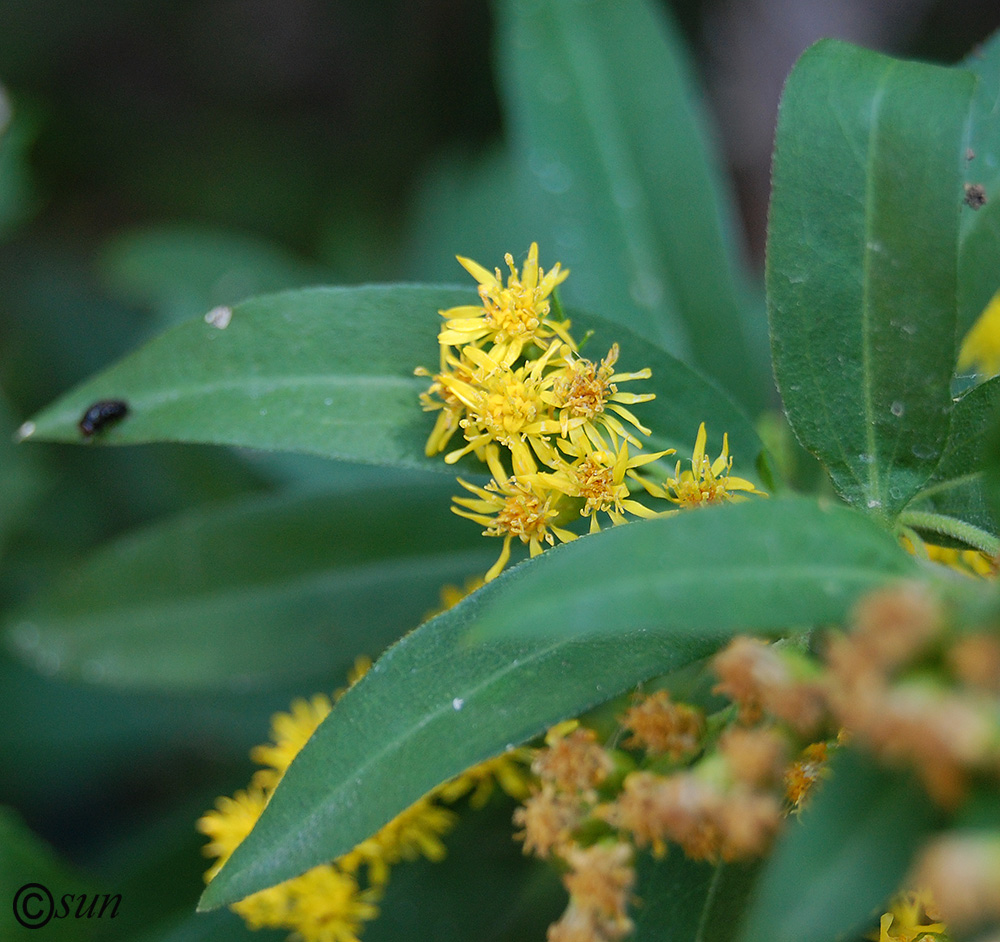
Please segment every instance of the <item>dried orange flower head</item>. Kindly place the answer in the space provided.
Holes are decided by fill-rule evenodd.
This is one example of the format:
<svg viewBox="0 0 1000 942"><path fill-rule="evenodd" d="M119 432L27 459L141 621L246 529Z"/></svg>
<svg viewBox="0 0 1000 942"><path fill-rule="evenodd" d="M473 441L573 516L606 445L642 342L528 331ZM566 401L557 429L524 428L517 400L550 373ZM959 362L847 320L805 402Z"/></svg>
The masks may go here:
<svg viewBox="0 0 1000 942"><path fill-rule="evenodd" d="M748 728L736 726L727 729L720 738L719 748L730 769L734 779L751 786L765 786L781 780L785 771L787 756L787 743L785 738L773 728Z"/></svg>
<svg viewBox="0 0 1000 942"><path fill-rule="evenodd" d="M947 832L933 840L923 852L916 867L912 882L926 891L950 928L968 928L1000 920L1000 836L995 832Z"/></svg>
<svg viewBox="0 0 1000 942"><path fill-rule="evenodd" d="M859 654L873 666L889 672L908 662L942 631L943 614L940 602L924 587L911 582L874 591L863 597L856 606L853 617L854 629L852 636L859 648Z"/></svg>
<svg viewBox="0 0 1000 942"><path fill-rule="evenodd" d="M633 733L623 743L626 748L643 749L653 755L666 755L677 761L698 751L701 747L701 737L704 731L704 718L702 710L672 701L668 692L661 690L648 695L631 707L620 719L621 725Z"/></svg>
<svg viewBox="0 0 1000 942"><path fill-rule="evenodd" d="M559 789L569 792L584 792L594 789L604 781L613 769L613 760L606 750L597 743L597 734L592 730L578 726L566 735L550 735L547 739L547 747L541 750L532 764L532 771L544 781L552 782Z"/></svg>

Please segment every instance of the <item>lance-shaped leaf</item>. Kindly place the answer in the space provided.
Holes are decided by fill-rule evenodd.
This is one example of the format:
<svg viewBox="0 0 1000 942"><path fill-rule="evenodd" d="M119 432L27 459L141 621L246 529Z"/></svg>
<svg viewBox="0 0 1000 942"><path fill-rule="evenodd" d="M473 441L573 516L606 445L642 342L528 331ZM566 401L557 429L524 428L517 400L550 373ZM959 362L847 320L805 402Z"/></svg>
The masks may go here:
<svg viewBox="0 0 1000 942"><path fill-rule="evenodd" d="M1000 519L1000 409L991 416L989 432L985 437L983 445L983 488L988 507L992 512L995 519Z"/></svg>
<svg viewBox="0 0 1000 942"><path fill-rule="evenodd" d="M205 312L217 305L232 304L253 296L331 281L330 273L308 265L277 246L260 239L206 228L174 225L129 230L116 236L102 247L97 264L110 293L127 302L149 306L157 312L164 326Z"/></svg>
<svg viewBox="0 0 1000 942"><path fill-rule="evenodd" d="M938 466L927 484L902 513L901 520L924 532L931 542L964 542L996 552L990 541L996 541L998 532L996 520L983 489L984 440L991 430L1000 401L1000 378L995 378L972 389L955 403L947 446Z"/></svg>
<svg viewBox="0 0 1000 942"><path fill-rule="evenodd" d="M744 401L759 401L767 386L764 323L757 306L748 303L737 256L731 202L685 51L661 5L645 1L579 3L549 0L529 4L506 0L497 5L499 23L497 61L517 159L540 244L574 270L566 298L627 326L678 356L693 355L693 361Z"/></svg>
<svg viewBox="0 0 1000 942"><path fill-rule="evenodd" d="M682 853L670 852L665 858L657 860L646 854L640 855L637 864L636 904L632 912L635 925L632 942L657 942L668 938L677 942L729 942L739 928L734 916L745 908L759 870L756 864L730 864L693 861Z"/></svg>
<svg viewBox="0 0 1000 942"><path fill-rule="evenodd" d="M177 441L240 445L273 450L299 451L364 462L442 468L442 462L423 457L429 426L416 398L428 382L412 375L416 365L437 366L438 309L475 301L475 293L454 288L403 285L305 289L255 298L233 307L231 317L209 323L200 318L182 323L57 400L23 430L36 438L76 442L85 440L76 424L91 405L100 400L125 400L129 413L86 439L113 444Z"/></svg>
<svg viewBox="0 0 1000 942"><path fill-rule="evenodd" d="M448 512L453 485L436 477L404 488L360 487L333 494L253 499L223 508L210 507L127 536L97 551L50 589L6 617L3 635L7 648L45 674L111 686L187 690L280 684L324 674L339 679L359 654L374 655L419 623L438 603L440 586L484 572L496 555L475 527Z"/></svg>
<svg viewBox="0 0 1000 942"><path fill-rule="evenodd" d="M412 466L452 473L440 456L426 458L423 447L435 419L421 411L418 395L430 381L413 375L415 366L438 367L439 309L475 300L472 291L421 286L304 289L260 297L235 306L227 326L221 329L197 318L177 326L97 376L64 395L23 427L22 434L51 440L119 444L165 441L205 442L304 452L372 464ZM656 401L635 406L636 413L654 430L653 447L690 449L701 421L708 423L711 447L721 446L722 434L728 432L734 456L752 467L761 445L747 418L722 391L679 361L618 325L574 310L573 331L581 339L592 330L584 354L599 361L617 341L623 354L617 368L630 372L650 366L653 379L621 386L623 391L658 392ZM125 400L129 413L85 438L76 424L90 405L100 400Z"/></svg>
<svg viewBox="0 0 1000 942"><path fill-rule="evenodd" d="M11 101L4 87L0 85L0 241L6 240L13 232L35 212L41 202L30 169L30 150L42 126L41 116L38 110L29 104Z"/></svg>
<svg viewBox="0 0 1000 942"><path fill-rule="evenodd" d="M841 620L856 596L892 576L915 572L916 564L883 529L851 510L795 499L756 502L643 521L582 538L513 569L396 643L343 699L291 765L258 824L206 890L201 906L210 908L230 902L347 852L434 786L511 745L528 740L559 720L581 713L641 682L710 654L725 638L743 630L770 632Z"/></svg>
<svg viewBox="0 0 1000 942"><path fill-rule="evenodd" d="M749 911L740 940L746 942L832 942L877 921L878 910L898 888L915 853L932 828L939 823L940 815L913 776L885 770L851 750L831 759L829 778L799 818L788 819L785 831L759 882L756 900Z"/></svg>
<svg viewBox="0 0 1000 942"><path fill-rule="evenodd" d="M768 243L767 282L775 375L793 428L804 445L825 463L838 490L851 502L891 519L931 475L947 439L955 349L958 235L969 101L975 79L968 72L897 60L834 41L821 41L803 55L788 81L779 113Z"/></svg>
<svg viewBox="0 0 1000 942"><path fill-rule="evenodd" d="M970 205L963 207L960 232L958 328L960 337L967 332L1000 287L1000 123L998 119L1000 96L1000 32L977 48L961 64L978 78L972 103L964 180L970 188L978 187L985 204L976 200L970 191Z"/></svg>

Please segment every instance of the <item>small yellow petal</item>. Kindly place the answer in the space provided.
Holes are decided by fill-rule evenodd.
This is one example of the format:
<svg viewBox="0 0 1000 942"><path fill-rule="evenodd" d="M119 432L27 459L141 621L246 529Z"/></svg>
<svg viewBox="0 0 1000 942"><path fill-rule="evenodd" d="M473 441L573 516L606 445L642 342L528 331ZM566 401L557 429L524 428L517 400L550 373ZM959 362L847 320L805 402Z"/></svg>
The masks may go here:
<svg viewBox="0 0 1000 942"><path fill-rule="evenodd" d="M705 448L707 436L705 423L702 422L699 427L694 448L692 455L692 467L699 472L705 456Z"/></svg>
<svg viewBox="0 0 1000 942"><path fill-rule="evenodd" d="M490 272L481 265L473 260L460 256L456 256L459 263L482 285L490 289L496 289L502 286L494 274Z"/></svg>

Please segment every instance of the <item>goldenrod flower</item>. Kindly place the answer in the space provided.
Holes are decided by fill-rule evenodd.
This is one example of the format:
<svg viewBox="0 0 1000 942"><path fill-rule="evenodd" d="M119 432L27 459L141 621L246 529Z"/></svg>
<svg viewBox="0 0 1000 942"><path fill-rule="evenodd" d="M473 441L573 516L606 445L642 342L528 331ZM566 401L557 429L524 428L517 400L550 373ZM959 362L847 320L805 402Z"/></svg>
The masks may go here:
<svg viewBox="0 0 1000 942"><path fill-rule="evenodd" d="M665 455L674 453L672 449L655 453L629 456L628 444L624 441L617 450L603 450L591 451L572 463L561 460L557 470L533 475L528 478L544 488L556 490L572 498L580 498L585 501L580 514L591 519L590 532L600 531L598 512L606 513L615 526L626 522L625 511L640 517L649 518L661 515L631 497L626 476L639 480L634 469L656 461Z"/></svg>
<svg viewBox="0 0 1000 942"><path fill-rule="evenodd" d="M820 741L809 744L802 752L799 758L789 766L784 775L786 796L795 811L799 810L815 785L827 772L828 747L826 742Z"/></svg>
<svg viewBox="0 0 1000 942"><path fill-rule="evenodd" d="M701 739L705 725L703 710L672 701L668 692L661 690L646 696L629 708L625 715L619 718L621 725L633 734L622 744L627 748L641 748L653 755L669 755L675 762L694 754L702 747Z"/></svg>
<svg viewBox="0 0 1000 942"><path fill-rule="evenodd" d="M966 575L990 578L997 576L997 561L986 553L979 550L947 547L921 541L917 537L917 545L905 534L900 537L900 544L912 554L949 567Z"/></svg>
<svg viewBox="0 0 1000 942"><path fill-rule="evenodd" d="M691 470L681 470L681 463L677 462L674 476L667 479L663 487L646 485L650 492L683 507L695 507L738 499L737 492L767 496L747 480L730 474L733 459L728 454L728 435L724 435L723 450L713 462L705 455L706 433L705 423L700 424L691 460Z"/></svg>
<svg viewBox="0 0 1000 942"><path fill-rule="evenodd" d="M510 273L505 287L499 267L493 274L474 261L458 256L458 261L478 282L482 307L462 306L439 312L447 321L439 335L441 345L460 346L481 341L492 344L491 355L508 366L517 360L525 346L557 336L576 349L568 333L569 324L548 319L551 307L548 299L552 292L570 273L557 263L547 274L539 268L537 243L532 243L521 274L514 265L513 257L508 253L505 257Z"/></svg>
<svg viewBox="0 0 1000 942"><path fill-rule="evenodd" d="M448 382L463 382L471 384L475 382L470 365L452 354L450 348L442 347L441 372L433 375L424 366L414 369L414 375L432 377L432 384L419 396L424 412L439 411L437 419L425 447L425 454L430 457L444 450L453 435L460 427L460 423L466 412L466 405L449 387Z"/></svg>
<svg viewBox="0 0 1000 942"><path fill-rule="evenodd" d="M531 751L525 748L515 748L476 765L434 790L434 796L451 804L468 794L470 807L482 808L492 795L497 785L509 796L519 800L523 799L530 793L530 780L529 769L531 758Z"/></svg>
<svg viewBox="0 0 1000 942"><path fill-rule="evenodd" d="M275 927L292 929L300 942L357 942L365 923L378 917L377 902L382 893L374 889L361 890L353 876L332 865L316 867L284 885L287 889L288 916ZM245 906L237 903L237 910L253 928L253 913Z"/></svg>
<svg viewBox="0 0 1000 942"><path fill-rule="evenodd" d="M877 936L878 942L919 942L931 934L935 937L946 933L946 926L941 922L930 922L927 913L927 909L933 909L933 902L926 892L919 893L911 891L900 895L892 900L889 911L881 916L879 931Z"/></svg>
<svg viewBox="0 0 1000 942"><path fill-rule="evenodd" d="M913 885L921 889L917 904L922 904L924 918L933 920L944 930L940 923L947 922L949 930L964 939L976 938L980 939L995 938L995 934L981 931L1000 922L1000 835L994 827L967 827L945 830L931 838L923 848L912 872Z"/></svg>
<svg viewBox="0 0 1000 942"><path fill-rule="evenodd" d="M632 931L633 923L626 913L636 877L634 867L634 849L630 844L619 841L602 841L587 847L572 843L566 848L564 854L569 870L563 877L563 882L570 896L570 903L560 920L551 926L548 933L548 942L611 942L622 939Z"/></svg>
<svg viewBox="0 0 1000 942"><path fill-rule="evenodd" d="M577 539L575 534L557 525L555 521L560 518L559 492L539 493L513 476L500 482L493 480L484 488L473 485L459 479L459 483L477 497L454 497L453 512L485 526L484 535L502 537L504 541L500 556L484 577L487 583L496 577L509 560L511 541L516 537L529 546L530 555L534 557L541 553L544 544L554 545L556 536L562 543Z"/></svg>
<svg viewBox="0 0 1000 942"><path fill-rule="evenodd" d="M532 771L544 782L550 782L562 791L588 793L599 786L613 771L614 763L606 749L598 743L596 733L591 729L574 724L563 723L549 730L545 738L546 748L539 751L532 764Z"/></svg>
<svg viewBox="0 0 1000 942"><path fill-rule="evenodd" d="M215 809L207 812L197 821L196 828L211 839L204 849L205 855L218 858L205 875L206 881L210 881L254 827L268 801L268 793L259 786L253 784L246 790L237 792L232 798L224 796L217 799Z"/></svg>
<svg viewBox="0 0 1000 942"><path fill-rule="evenodd" d="M251 759L266 767L255 774L254 782L262 787L272 789L276 786L291 762L329 713L332 707L330 700L322 694L317 694L309 701L298 699L292 702L291 713L278 712L272 718L272 742L254 747L251 752Z"/></svg>
<svg viewBox="0 0 1000 942"><path fill-rule="evenodd" d="M446 849L440 838L452 829L457 821L457 815L452 811L434 802L431 794L420 799L385 825L374 835L359 844L335 862L348 873L355 873L363 864L367 869L367 878L370 885L383 888L389 880L389 868L404 860L412 861L422 856L434 862L442 860L446 855Z"/></svg>
<svg viewBox="0 0 1000 942"><path fill-rule="evenodd" d="M957 366L960 372L972 369L983 376L992 376L1000 373L1000 290L992 298L964 339L960 349Z"/></svg>
<svg viewBox="0 0 1000 942"><path fill-rule="evenodd" d="M637 846L650 846L654 856L663 856L668 840L679 844L687 856L694 860L745 860L764 855L782 821L780 804L773 794L737 784L729 787L701 777L696 772L686 771L664 776L646 771L635 771L626 776L621 792L605 811L609 823L630 833Z"/></svg>
<svg viewBox="0 0 1000 942"><path fill-rule="evenodd" d="M546 782L539 788L532 792L514 812L513 823L522 829L513 836L523 842L523 852L545 859L554 852L558 853L570 842L572 833L582 822L584 815L584 804L577 795L563 791L550 782Z"/></svg>
<svg viewBox="0 0 1000 942"><path fill-rule="evenodd" d="M614 367L620 354L618 344L613 344L608 354L599 365L583 358L566 356L567 363L554 378L554 390L557 396L561 435L579 445L584 432L591 443L591 447L603 450L607 445L600 433L601 426L611 433L612 443L616 445L619 437L636 447L641 447L642 443L626 429L618 415L644 435L652 434L625 406L650 401L656 397L653 393L640 394L618 392L617 383L649 378L652 374L649 368L634 372L616 373ZM575 421L583 419L582 430L574 433Z"/></svg>
<svg viewBox="0 0 1000 942"><path fill-rule="evenodd" d="M452 374L443 374L438 378L443 387L465 407L466 418L460 420L467 442L465 446L446 455L445 462L453 463L473 450L484 461L486 446L494 442L510 450L516 475L530 473L538 469L528 443L545 465L554 461L557 453L546 437L561 431L562 423L551 416L554 397L551 390L554 377L545 375L545 367L561 345L554 341L539 359L513 369L478 348L469 348L464 352L477 369L468 381ZM584 419L576 419L573 425L581 425Z"/></svg>

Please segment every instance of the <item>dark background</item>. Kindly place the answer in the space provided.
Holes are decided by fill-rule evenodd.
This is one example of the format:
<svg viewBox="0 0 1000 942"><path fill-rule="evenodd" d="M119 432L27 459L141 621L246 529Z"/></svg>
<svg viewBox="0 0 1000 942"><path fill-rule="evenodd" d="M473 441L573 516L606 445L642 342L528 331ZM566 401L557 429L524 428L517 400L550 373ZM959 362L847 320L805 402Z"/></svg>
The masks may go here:
<svg viewBox="0 0 1000 942"><path fill-rule="evenodd" d="M267 236L331 267L344 280L397 276L394 253L406 224L406 208L434 156L448 150L474 153L502 133L502 119L491 73L491 20L489 4L480 0L122 0L90 4L51 0L0 1L0 78L16 104L37 112L37 138L30 154L43 210L27 237L58 237L83 253L123 226L162 221L196 221ZM874 48L945 62L955 61L1000 25L998 5L980 0L676 0L668 5L690 42L740 193L752 256L760 264L774 111L782 82L796 56L817 37L838 36Z"/></svg>

